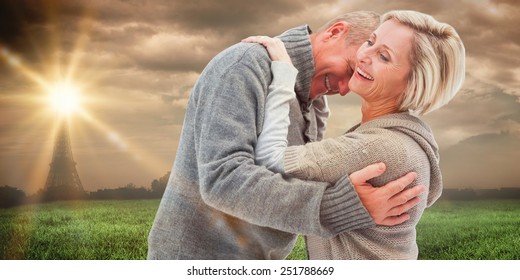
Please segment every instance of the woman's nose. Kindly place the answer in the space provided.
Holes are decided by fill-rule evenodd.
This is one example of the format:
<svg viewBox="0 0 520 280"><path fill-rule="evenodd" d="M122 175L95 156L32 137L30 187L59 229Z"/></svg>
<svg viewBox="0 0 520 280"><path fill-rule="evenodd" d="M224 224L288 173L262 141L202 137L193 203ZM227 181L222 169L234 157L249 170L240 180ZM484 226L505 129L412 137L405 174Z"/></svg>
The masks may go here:
<svg viewBox="0 0 520 280"><path fill-rule="evenodd" d="M359 49L357 53L357 58L358 62L364 63L366 64L370 64L371 62L370 56L370 52L369 48L362 48L364 49Z"/></svg>

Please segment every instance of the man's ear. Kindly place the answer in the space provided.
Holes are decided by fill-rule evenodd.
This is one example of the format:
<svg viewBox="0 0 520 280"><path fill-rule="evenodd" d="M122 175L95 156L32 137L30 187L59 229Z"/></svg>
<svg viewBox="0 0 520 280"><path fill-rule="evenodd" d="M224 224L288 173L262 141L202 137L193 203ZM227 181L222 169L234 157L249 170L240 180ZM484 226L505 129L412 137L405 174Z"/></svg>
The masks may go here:
<svg viewBox="0 0 520 280"><path fill-rule="evenodd" d="M327 36L326 35L327 40L331 38L341 37L343 34L347 35L350 29L350 25L346 22L344 21L340 21L338 22L337 22L332 25L326 30Z"/></svg>

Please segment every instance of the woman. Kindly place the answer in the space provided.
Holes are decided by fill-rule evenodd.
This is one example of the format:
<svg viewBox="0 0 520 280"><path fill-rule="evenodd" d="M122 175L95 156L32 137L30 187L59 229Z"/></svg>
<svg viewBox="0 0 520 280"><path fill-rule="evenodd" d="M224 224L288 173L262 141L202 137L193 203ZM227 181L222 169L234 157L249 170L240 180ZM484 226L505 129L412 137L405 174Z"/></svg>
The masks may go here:
<svg viewBox="0 0 520 280"><path fill-rule="evenodd" d="M430 16L412 11L391 11L382 16L382 23L359 49L356 56L356 68L349 82L349 89L362 97L362 121L340 137L288 148L285 139L289 122L287 117L288 101L294 95L292 91L294 70L284 71L281 63L273 63L273 80L267 100L265 126L256 146L257 161L278 172L282 172L301 179L335 182L345 173L351 173L373 163L384 162L387 167L386 173L370 182L373 186L381 186L411 171L416 172L418 177L412 185L421 184L428 186L428 191L421 196L421 203L409 212L411 218L401 225L389 227L379 226L369 229L346 232L328 240L312 236L305 237L310 259L416 259L418 255L415 227L425 208L431 206L441 194L442 186L437 145L429 126L417 117L430 112L442 106L452 99L462 85L465 72L465 53L463 43L452 26L437 21ZM273 60L287 61L288 57L278 43L264 37L250 37L245 41L262 43L266 46Z"/></svg>

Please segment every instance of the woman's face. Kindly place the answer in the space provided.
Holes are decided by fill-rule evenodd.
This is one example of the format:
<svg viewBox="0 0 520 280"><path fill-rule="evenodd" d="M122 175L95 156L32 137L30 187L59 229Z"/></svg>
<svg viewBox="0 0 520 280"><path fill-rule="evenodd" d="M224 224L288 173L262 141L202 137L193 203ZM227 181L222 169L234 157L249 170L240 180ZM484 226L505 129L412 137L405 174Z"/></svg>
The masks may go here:
<svg viewBox="0 0 520 280"><path fill-rule="evenodd" d="M410 58L413 40L413 30L410 28L393 20L388 20L381 24L371 35L369 39L358 50L356 56L356 66L353 76L348 83L351 90L359 95L366 101L381 101L390 100L394 101L398 100L406 88L409 74L411 70Z"/></svg>

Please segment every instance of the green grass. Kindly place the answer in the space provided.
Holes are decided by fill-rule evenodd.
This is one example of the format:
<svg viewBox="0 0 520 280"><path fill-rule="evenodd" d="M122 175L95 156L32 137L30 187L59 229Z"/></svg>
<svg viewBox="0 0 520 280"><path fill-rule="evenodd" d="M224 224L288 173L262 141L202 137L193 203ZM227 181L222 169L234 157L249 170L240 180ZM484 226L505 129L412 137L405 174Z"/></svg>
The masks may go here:
<svg viewBox="0 0 520 280"><path fill-rule="evenodd" d="M7 259L145 259L147 250L147 237L155 215L159 200L136 200L134 201L80 201L58 202L27 206L12 209L0 210L0 258Z"/></svg>
<svg viewBox="0 0 520 280"><path fill-rule="evenodd" d="M417 238L420 250L419 259L427 259L456 260L456 259L487 260L499 259L504 260L520 260L520 200L482 200L480 201L440 201L425 212L417 228L418 234Z"/></svg>
<svg viewBox="0 0 520 280"><path fill-rule="evenodd" d="M299 236L294 247L293 248L292 252L288 255L286 259L289 260L304 260L308 259L308 256L305 243L303 236Z"/></svg>
<svg viewBox="0 0 520 280"><path fill-rule="evenodd" d="M147 250L147 237L160 200L129 200L127 201L80 201L58 202L7 209L0 209L0 259L145 259ZM456 202L440 201L426 211L417 229L420 259L520 259L520 200L498 200L496 201L460 201ZM288 259L306 259L304 239L300 237Z"/></svg>

